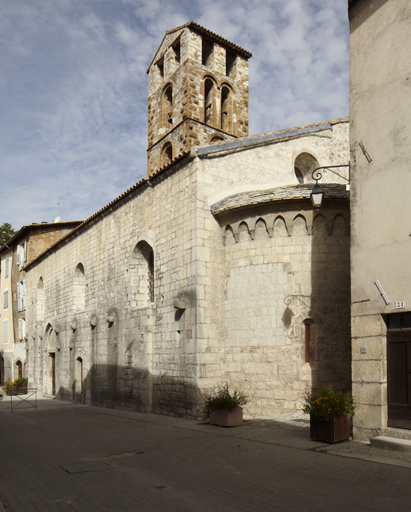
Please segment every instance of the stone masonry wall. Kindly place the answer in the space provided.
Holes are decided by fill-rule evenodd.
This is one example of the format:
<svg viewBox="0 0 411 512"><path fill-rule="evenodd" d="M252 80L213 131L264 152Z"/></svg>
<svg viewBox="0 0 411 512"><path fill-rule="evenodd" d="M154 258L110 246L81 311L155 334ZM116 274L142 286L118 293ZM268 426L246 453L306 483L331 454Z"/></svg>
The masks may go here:
<svg viewBox="0 0 411 512"><path fill-rule="evenodd" d="M251 217L247 215L235 230L227 223L224 228L225 236L226 274L225 309L226 341L222 362L224 377L243 382L243 386L253 399L248 412L259 415L269 414L273 409L278 412L294 411L299 408L303 392L308 389L322 387L330 383L349 390L351 379L349 313L349 261L348 210L324 210L312 219L313 211L281 212L274 216L257 212ZM310 330L309 361L305 360L305 328ZM328 233L326 227L326 219L332 224L332 231ZM312 222L312 233L308 233L307 224Z"/></svg>
<svg viewBox="0 0 411 512"><path fill-rule="evenodd" d="M226 49L216 42L213 43L213 50L205 66L202 62L202 36L187 28L166 37L149 69L148 134L148 175L152 174L167 163L161 155L164 147L167 143L172 143L172 158L189 151L192 146L208 144L215 137L222 139L229 139L248 135L248 61L240 55L235 56L235 61L228 75L226 71ZM205 111L205 82L207 78L214 84L210 106L210 115L207 121ZM224 107L227 114L222 127L223 87L231 91ZM172 98L164 93L170 85L172 89ZM179 42L179 52L176 56L176 42Z"/></svg>
<svg viewBox="0 0 411 512"><path fill-rule="evenodd" d="M195 335L195 263L192 251L192 239L196 230L195 205L195 177L188 167L161 180L154 188L147 188L109 214L103 216L80 235L67 242L27 272L28 305L29 367L30 377L41 391L51 393L51 358L55 358L56 376L56 393L57 397L80 400L98 405L122 407L168 414L189 415L195 414L196 395L195 364L196 355L192 348ZM147 272L140 273L138 266L146 264L135 249L143 239L154 250L154 303L143 299L148 286ZM77 310L79 302L73 293L81 293L81 287L75 285L75 272L80 262L84 269L84 309ZM43 278L45 301L44 322L36 318L37 283ZM182 322L177 316L172 301L177 296L184 297L189 303ZM83 382L80 388L76 369L82 365Z"/></svg>

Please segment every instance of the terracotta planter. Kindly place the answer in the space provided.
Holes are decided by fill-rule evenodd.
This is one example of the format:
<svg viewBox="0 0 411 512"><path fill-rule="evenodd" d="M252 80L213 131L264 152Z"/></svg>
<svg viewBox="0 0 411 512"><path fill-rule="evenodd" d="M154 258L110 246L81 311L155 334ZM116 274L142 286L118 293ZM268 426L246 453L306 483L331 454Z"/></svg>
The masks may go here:
<svg viewBox="0 0 411 512"><path fill-rule="evenodd" d="M217 410L209 413L209 424L227 427L240 426L243 424L243 410L240 406L230 411L226 410Z"/></svg>
<svg viewBox="0 0 411 512"><path fill-rule="evenodd" d="M342 415L331 417L328 421L322 420L313 416L310 416L310 434L311 440L329 443L333 443L348 440L350 436L350 414L342 414Z"/></svg>

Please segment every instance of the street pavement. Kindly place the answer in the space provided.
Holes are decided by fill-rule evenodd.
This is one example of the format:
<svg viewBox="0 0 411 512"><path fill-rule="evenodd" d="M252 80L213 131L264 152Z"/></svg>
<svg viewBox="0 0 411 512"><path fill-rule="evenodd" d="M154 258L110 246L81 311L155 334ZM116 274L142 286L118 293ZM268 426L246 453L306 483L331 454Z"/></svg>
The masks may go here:
<svg viewBox="0 0 411 512"><path fill-rule="evenodd" d="M53 511L106 512L151 512L318 511L409 511L411 498L411 456L394 454L373 448L363 443L349 442L331 446L309 440L308 423L301 418L292 416L250 420L241 427L228 429L216 427L199 421L86 406L50 399L38 399L38 408L19 408L10 410L10 397L0 402L0 434L1 444L0 467L0 510L11 512Z"/></svg>

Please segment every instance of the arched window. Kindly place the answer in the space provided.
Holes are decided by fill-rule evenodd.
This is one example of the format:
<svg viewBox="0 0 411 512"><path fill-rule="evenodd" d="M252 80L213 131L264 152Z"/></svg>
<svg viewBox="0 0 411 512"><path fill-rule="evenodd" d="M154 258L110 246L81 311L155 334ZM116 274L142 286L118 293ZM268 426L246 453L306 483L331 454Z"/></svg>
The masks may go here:
<svg viewBox="0 0 411 512"><path fill-rule="evenodd" d="M83 361L81 357L77 357L75 364L75 390L76 394L81 394L83 391Z"/></svg>
<svg viewBox="0 0 411 512"><path fill-rule="evenodd" d="M37 284L37 321L41 322L44 321L45 296L43 279L41 276Z"/></svg>
<svg viewBox="0 0 411 512"><path fill-rule="evenodd" d="M221 109L220 113L221 117L220 124L221 130L228 132L232 132L232 96L230 88L224 85L221 90Z"/></svg>
<svg viewBox="0 0 411 512"><path fill-rule="evenodd" d="M81 311L85 309L85 294L86 288L84 267L82 263L79 263L75 269L75 273L73 287L73 299L74 309L77 311Z"/></svg>
<svg viewBox="0 0 411 512"><path fill-rule="evenodd" d="M300 184L313 182L312 175L313 171L320 166L316 158L308 153L305 152L298 155L294 163L294 169L295 175L297 179Z"/></svg>
<svg viewBox="0 0 411 512"><path fill-rule="evenodd" d="M210 126L214 126L214 90L215 88L213 80L206 78L204 85L204 123Z"/></svg>
<svg viewBox="0 0 411 512"><path fill-rule="evenodd" d="M136 246L133 252L133 261L135 268L136 281L135 284L137 304L139 305L143 305L154 301L154 255L152 247L145 241L141 240Z"/></svg>
<svg viewBox="0 0 411 512"><path fill-rule="evenodd" d="M23 377L23 368L22 364L20 360L17 360L15 364L16 366L17 377L15 378L22 379Z"/></svg>
<svg viewBox="0 0 411 512"><path fill-rule="evenodd" d="M164 129L168 130L172 126L173 122L173 97L172 84L168 84L164 90L162 100L162 122L161 124Z"/></svg>
<svg viewBox="0 0 411 512"><path fill-rule="evenodd" d="M167 142L163 147L161 153L161 167L165 167L166 166L172 161L173 157L173 148L171 143Z"/></svg>

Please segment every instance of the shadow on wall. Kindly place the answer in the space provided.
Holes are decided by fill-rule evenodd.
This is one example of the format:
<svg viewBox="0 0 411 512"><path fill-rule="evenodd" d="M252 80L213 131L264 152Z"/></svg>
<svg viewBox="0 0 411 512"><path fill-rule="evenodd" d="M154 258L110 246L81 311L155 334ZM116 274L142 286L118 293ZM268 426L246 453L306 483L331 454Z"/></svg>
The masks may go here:
<svg viewBox="0 0 411 512"><path fill-rule="evenodd" d="M198 405L202 399L202 395L197 386L190 382L168 376L154 377L145 369L141 369L124 366L108 365L103 364L99 365L93 365L84 380L80 383L77 375L70 389L61 386L56 393L56 398L87 404L104 407L175 416L201 418L202 407Z"/></svg>
<svg viewBox="0 0 411 512"><path fill-rule="evenodd" d="M344 217L340 214L334 216L329 213L317 214L313 222L312 239L312 263L311 280L312 294L310 315L313 319L313 323L309 326L310 335L309 359L312 375L312 389L316 390L330 384L351 391L351 343L350 320L350 281L349 252L350 248L349 239L349 212L344 212Z"/></svg>

